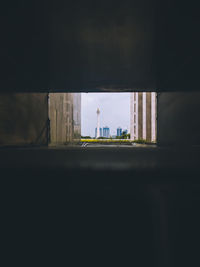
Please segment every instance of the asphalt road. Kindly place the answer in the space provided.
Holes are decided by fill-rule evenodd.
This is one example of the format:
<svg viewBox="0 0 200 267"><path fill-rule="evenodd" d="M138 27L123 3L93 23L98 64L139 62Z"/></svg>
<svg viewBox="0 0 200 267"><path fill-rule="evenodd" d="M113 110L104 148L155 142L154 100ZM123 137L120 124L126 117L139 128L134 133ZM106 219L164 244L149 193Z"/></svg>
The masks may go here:
<svg viewBox="0 0 200 267"><path fill-rule="evenodd" d="M86 142L81 144L81 147L89 147L104 148L102 147L107 148L112 148L116 147L120 148L124 148L131 147L129 148L136 147L147 147L145 148L152 147L156 147L156 145L152 144L153 145L139 144L133 143L121 144L105 143L106 144L92 143L88 143Z"/></svg>

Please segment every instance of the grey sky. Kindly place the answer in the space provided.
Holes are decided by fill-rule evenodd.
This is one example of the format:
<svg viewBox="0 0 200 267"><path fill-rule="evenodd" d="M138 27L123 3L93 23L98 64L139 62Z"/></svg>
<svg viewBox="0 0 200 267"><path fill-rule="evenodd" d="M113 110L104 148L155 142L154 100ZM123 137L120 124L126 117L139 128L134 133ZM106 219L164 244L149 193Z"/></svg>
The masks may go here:
<svg viewBox="0 0 200 267"><path fill-rule="evenodd" d="M109 126L111 135L116 135L116 130L119 126L123 129L130 129L130 93L82 93L81 121L82 135L85 136L90 135L88 136L94 137L95 133L95 128L97 124L97 116L96 111L98 107L100 110L100 127Z"/></svg>

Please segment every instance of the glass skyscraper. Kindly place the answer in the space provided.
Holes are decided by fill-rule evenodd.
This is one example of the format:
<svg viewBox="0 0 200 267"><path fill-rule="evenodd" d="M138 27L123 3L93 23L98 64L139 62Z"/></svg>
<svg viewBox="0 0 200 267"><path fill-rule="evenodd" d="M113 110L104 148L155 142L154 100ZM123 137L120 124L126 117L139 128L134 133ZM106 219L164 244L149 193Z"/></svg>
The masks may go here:
<svg viewBox="0 0 200 267"><path fill-rule="evenodd" d="M103 128L103 137L108 138L110 137L110 128L106 126L106 127Z"/></svg>
<svg viewBox="0 0 200 267"><path fill-rule="evenodd" d="M122 129L123 128L119 127L117 129L117 136L121 136L122 134Z"/></svg>

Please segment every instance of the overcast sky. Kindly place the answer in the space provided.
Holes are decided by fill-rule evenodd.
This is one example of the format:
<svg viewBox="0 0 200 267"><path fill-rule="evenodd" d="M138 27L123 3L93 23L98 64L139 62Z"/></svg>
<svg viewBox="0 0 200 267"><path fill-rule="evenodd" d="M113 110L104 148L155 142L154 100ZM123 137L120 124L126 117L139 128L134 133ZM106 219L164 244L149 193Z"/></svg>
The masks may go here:
<svg viewBox="0 0 200 267"><path fill-rule="evenodd" d="M120 126L123 130L127 128L129 133L130 125L130 93L82 93L81 98L82 98L81 109L81 131L82 136L88 136L95 137L95 127L97 127L97 116L96 112L98 107L100 110L100 127L109 126L111 135L116 135L116 129Z"/></svg>

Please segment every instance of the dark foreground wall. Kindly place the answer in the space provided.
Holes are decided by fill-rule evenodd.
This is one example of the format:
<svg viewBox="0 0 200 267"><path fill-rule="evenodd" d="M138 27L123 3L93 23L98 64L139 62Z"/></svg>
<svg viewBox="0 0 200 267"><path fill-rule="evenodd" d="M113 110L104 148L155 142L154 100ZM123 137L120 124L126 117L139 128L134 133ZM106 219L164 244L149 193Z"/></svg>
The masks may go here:
<svg viewBox="0 0 200 267"><path fill-rule="evenodd" d="M0 146L5 145L21 145L38 144L42 145L47 143L47 128L48 108L47 93L40 94L33 93L35 94L4 94L0 96Z"/></svg>
<svg viewBox="0 0 200 267"><path fill-rule="evenodd" d="M85 90L98 92L107 90L126 91L133 89L137 91L153 91L158 87L157 91L199 90L199 67L200 55L199 51L200 41L198 33L200 24L199 7L194 5L193 1L167 0L169 1L142 0L138 1L128 0L121 1L117 0L86 1L78 0L69 1L59 0L48 1L22 0L11 5L9 1L4 1L2 22L0 50L2 50L0 64L1 69L0 76L0 92L62 92L76 92Z"/></svg>
<svg viewBox="0 0 200 267"><path fill-rule="evenodd" d="M195 92L191 93L182 93L159 93L158 96L158 143L160 145L199 145L200 143L200 93Z"/></svg>

